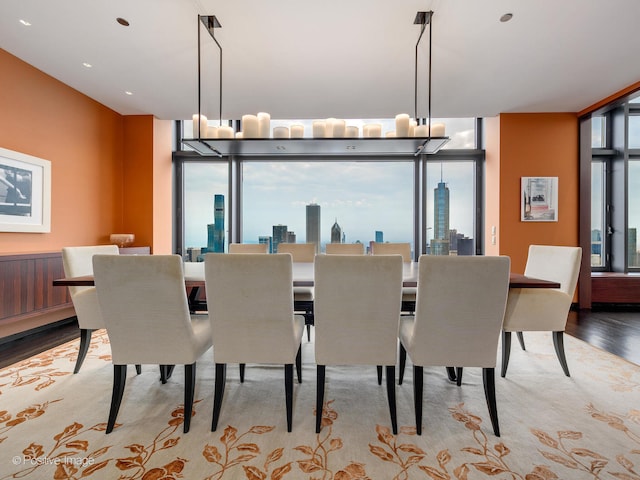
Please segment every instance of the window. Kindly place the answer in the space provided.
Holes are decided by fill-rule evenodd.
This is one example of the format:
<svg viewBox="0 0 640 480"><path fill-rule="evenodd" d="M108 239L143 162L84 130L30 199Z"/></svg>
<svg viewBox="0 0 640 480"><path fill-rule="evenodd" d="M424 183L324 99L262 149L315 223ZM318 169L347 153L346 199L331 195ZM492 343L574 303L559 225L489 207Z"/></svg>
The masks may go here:
<svg viewBox="0 0 640 480"><path fill-rule="evenodd" d="M400 162L348 161L244 161L242 172L242 243L256 243L270 236L276 245L282 240L278 231L279 226L293 243L314 242L307 234L315 215L319 215L320 251L324 251L324 245L332 240L332 235L338 235L343 243L362 243L367 246L376 239L376 232L382 232L383 241L413 243L414 233L413 197L413 162ZM314 237L315 227L309 235Z"/></svg>
<svg viewBox="0 0 640 480"><path fill-rule="evenodd" d="M639 254L638 250L637 235L640 228L640 160L630 160L628 166L628 187L629 197L628 201L627 238L627 255L628 257L627 264L629 268L636 268L640 267Z"/></svg>
<svg viewBox="0 0 640 480"><path fill-rule="evenodd" d="M185 258L191 261L199 261L198 257L207 252L227 251L228 239L228 224L224 221L228 216L228 208L227 193L229 189L228 184L228 162L199 162L184 162L183 167L183 209L185 213L182 220L184 253Z"/></svg>
<svg viewBox="0 0 640 480"><path fill-rule="evenodd" d="M367 158L359 156L331 157L262 157L235 155L221 158L200 156L187 149L174 152L177 189L175 251L192 261L198 261L207 251L228 251L228 243L270 243L270 251L276 251L279 241L318 242L320 252L330 241L361 242L367 247L371 241L410 242L414 253L473 254L482 251L479 232L482 227L481 212L477 198L484 154L477 149L476 119L433 119L445 125L446 133L451 139L447 151L423 158L407 154ZM271 127L296 124L305 124L305 137L312 137L311 121L271 119ZM192 120L184 120L180 128L182 139L192 136ZM383 132L395 128L395 119L377 121L383 125ZM362 126L375 120L347 120L349 124Z"/></svg>
<svg viewBox="0 0 640 480"><path fill-rule="evenodd" d="M606 191L605 187L606 169L606 162L601 160L593 160L592 165L591 202L591 267L605 267L606 237L606 219L605 215L606 209Z"/></svg>
<svg viewBox="0 0 640 480"><path fill-rule="evenodd" d="M451 161L443 162L427 161L426 211L427 215L426 237L427 241L427 253L438 255L473 255L475 251L475 217L474 213L475 195L475 163L470 161Z"/></svg>

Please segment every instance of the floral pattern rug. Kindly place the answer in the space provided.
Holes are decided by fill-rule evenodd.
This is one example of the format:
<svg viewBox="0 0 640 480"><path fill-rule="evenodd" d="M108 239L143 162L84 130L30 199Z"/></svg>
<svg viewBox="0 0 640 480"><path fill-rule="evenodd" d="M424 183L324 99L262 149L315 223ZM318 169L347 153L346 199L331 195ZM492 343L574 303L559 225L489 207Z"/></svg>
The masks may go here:
<svg viewBox="0 0 640 480"><path fill-rule="evenodd" d="M444 368L425 368L422 436L415 435L411 365L406 370L404 383L397 388L399 435L391 433L385 386L378 386L374 367L328 367L321 433L315 434L315 368L312 342L303 341L303 383L294 385L293 433L286 433L283 367L247 365L245 384L240 384L237 365L228 365L226 390L218 430L211 433L214 373L212 351L206 352L197 364L196 399L190 433L183 434L183 370L178 366L168 384L160 384L158 367L146 365L139 376L129 367L125 392L114 432L105 434L113 376L108 337L104 331L95 332L88 356L79 374L72 374L79 342L71 342L0 371L0 479L139 479L146 480L289 479L330 480L383 479L520 479L524 480L589 479L640 480L640 367L565 335L565 346L572 377L565 377L555 356L549 333L526 333L527 351L514 344L507 378L495 378L502 437L494 436L488 416L480 369L466 369L461 388L448 381Z"/></svg>

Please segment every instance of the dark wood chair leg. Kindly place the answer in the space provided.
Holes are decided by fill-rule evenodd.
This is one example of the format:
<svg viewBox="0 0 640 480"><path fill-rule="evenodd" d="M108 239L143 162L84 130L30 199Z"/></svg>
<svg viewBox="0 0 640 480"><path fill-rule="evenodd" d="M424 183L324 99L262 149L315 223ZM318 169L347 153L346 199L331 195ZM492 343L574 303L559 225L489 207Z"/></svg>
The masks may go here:
<svg viewBox="0 0 640 480"><path fill-rule="evenodd" d="M311 325L307 323L306 326L306 330L307 334L308 342L310 342L310 329Z"/></svg>
<svg viewBox="0 0 640 480"><path fill-rule="evenodd" d="M215 363L215 381L214 396L213 415L211 431L215 432L217 428L224 392L226 380L226 364Z"/></svg>
<svg viewBox="0 0 640 480"><path fill-rule="evenodd" d="M483 381L486 399L489 411L490 417L494 432L497 437L500 437L500 433L497 409L495 387L495 368L483 368Z"/></svg>
<svg viewBox="0 0 640 480"><path fill-rule="evenodd" d="M456 377L455 368L453 367L446 367L447 375L449 380L453 382L457 381L456 380Z"/></svg>
<svg viewBox="0 0 640 480"><path fill-rule="evenodd" d="M381 385L382 383L382 371L383 373L382 367L383 366L379 365L377 367L376 365L377 371L377 377L378 385Z"/></svg>
<svg viewBox="0 0 640 480"><path fill-rule="evenodd" d="M406 367L406 361L407 353L405 348L402 343L401 341L400 343L399 362L399 374L398 385L402 385L405 367Z"/></svg>
<svg viewBox="0 0 640 480"><path fill-rule="evenodd" d="M316 408L316 433L320 433L321 429L322 416L323 410L323 406L325 383L325 371L326 369L324 365L317 365L317 385Z"/></svg>
<svg viewBox="0 0 640 480"><path fill-rule="evenodd" d="M461 386L462 383L463 367L457 367L456 370L456 382L457 386Z"/></svg>
<svg viewBox="0 0 640 480"><path fill-rule="evenodd" d="M516 332L516 334L522 350L526 351L525 343L524 341L523 332L519 331L520 332Z"/></svg>
<svg viewBox="0 0 640 480"><path fill-rule="evenodd" d="M421 436L422 430L422 415L423 393L423 367L414 365L413 370L414 408L415 412L416 428L416 433Z"/></svg>
<svg viewBox="0 0 640 480"><path fill-rule="evenodd" d="M563 370L566 376L570 378L570 374L567 363L564 348L563 335L563 331L553 331L553 341L555 350Z"/></svg>
<svg viewBox="0 0 640 480"><path fill-rule="evenodd" d="M389 365L391 366L386 366L386 370L385 374L386 378L387 394L388 400L391 419L392 429L393 435L397 434L397 411L396 406L395 383L395 365Z"/></svg>
<svg viewBox="0 0 640 480"><path fill-rule="evenodd" d="M184 403L184 427L183 432L188 434L192 413L195 387L196 365L194 362L193 364L185 365L185 380Z"/></svg>
<svg viewBox="0 0 640 480"><path fill-rule="evenodd" d="M93 330L89 329L80 329L80 342L78 355L73 374L77 374L79 372L88 351L90 343Z"/></svg>
<svg viewBox="0 0 640 480"><path fill-rule="evenodd" d="M107 435L113 430L117 416L121 403L126 381L126 375L127 365L114 365L114 377L111 403L106 432Z"/></svg>
<svg viewBox="0 0 640 480"><path fill-rule="evenodd" d="M300 344L296 357L296 367L297 377L298 383L302 383L302 371L301 350L301 346Z"/></svg>
<svg viewBox="0 0 640 480"><path fill-rule="evenodd" d="M239 365L240 383L244 383L245 376L245 372L246 364L242 363Z"/></svg>
<svg viewBox="0 0 640 480"><path fill-rule="evenodd" d="M141 370L141 365L137 364L136 366L135 364L136 374L139 375L140 375L142 371Z"/></svg>
<svg viewBox="0 0 640 480"><path fill-rule="evenodd" d="M286 405L287 427L287 431L290 432L292 431L292 412L293 390L293 364L285 364L285 395Z"/></svg>
<svg viewBox="0 0 640 480"><path fill-rule="evenodd" d="M502 358L501 377L505 377L507 370L509 362L511 346L511 332L503 331L502 334Z"/></svg>

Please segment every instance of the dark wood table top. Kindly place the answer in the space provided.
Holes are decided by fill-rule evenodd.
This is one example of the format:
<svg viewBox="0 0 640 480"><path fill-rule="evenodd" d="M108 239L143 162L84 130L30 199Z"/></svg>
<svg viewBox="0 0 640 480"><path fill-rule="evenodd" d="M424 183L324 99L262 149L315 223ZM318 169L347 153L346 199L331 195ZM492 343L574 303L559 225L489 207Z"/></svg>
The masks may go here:
<svg viewBox="0 0 640 480"><path fill-rule="evenodd" d="M522 274L514 273L510 273L510 288L559 288L560 284L556 282L529 277ZM53 286L94 286L94 280L93 276L82 276L81 277L63 278L53 280ZM185 283L187 287L204 287L204 280L200 279L186 279ZM313 281L309 280L294 280L293 286L313 286ZM418 283L413 279L403 281L403 286L408 287L415 287Z"/></svg>

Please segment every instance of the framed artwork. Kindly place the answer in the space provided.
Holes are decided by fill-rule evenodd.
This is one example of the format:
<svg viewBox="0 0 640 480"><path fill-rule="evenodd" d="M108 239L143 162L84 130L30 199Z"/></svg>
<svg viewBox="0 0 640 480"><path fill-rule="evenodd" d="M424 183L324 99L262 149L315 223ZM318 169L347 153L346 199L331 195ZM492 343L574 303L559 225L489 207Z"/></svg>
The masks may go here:
<svg viewBox="0 0 640 480"><path fill-rule="evenodd" d="M0 232L21 232L48 233L51 229L51 166L49 161L25 154L0 148Z"/></svg>
<svg viewBox="0 0 640 480"><path fill-rule="evenodd" d="M558 177L521 177L521 221L526 222L558 222Z"/></svg>

